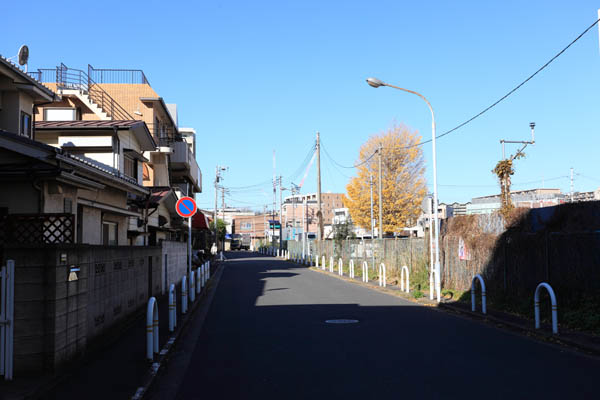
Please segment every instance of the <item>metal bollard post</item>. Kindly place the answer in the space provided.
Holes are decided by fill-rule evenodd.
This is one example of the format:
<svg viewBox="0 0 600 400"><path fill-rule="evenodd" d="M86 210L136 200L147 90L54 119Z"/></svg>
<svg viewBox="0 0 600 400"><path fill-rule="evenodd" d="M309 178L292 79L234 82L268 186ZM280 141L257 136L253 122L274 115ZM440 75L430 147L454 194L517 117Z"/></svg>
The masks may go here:
<svg viewBox="0 0 600 400"><path fill-rule="evenodd" d="M365 261L363 261L362 268L362 281L366 283L367 281L368 283L368 263Z"/></svg>
<svg viewBox="0 0 600 400"><path fill-rule="evenodd" d="M343 276L343 262L342 258L339 258L338 263L338 274L341 276Z"/></svg>
<svg viewBox="0 0 600 400"><path fill-rule="evenodd" d="M476 309L475 290L475 280L479 280L482 292L482 313L486 315L486 289L484 281L481 275L477 274L473 277L471 287L471 297L472 309L473 313Z"/></svg>
<svg viewBox="0 0 600 400"><path fill-rule="evenodd" d="M196 290L196 294L200 294L201 292L202 287L201 280L202 270L202 266L196 269L196 279L195 284Z"/></svg>
<svg viewBox="0 0 600 400"><path fill-rule="evenodd" d="M409 293L410 289L409 278L409 273L408 266L404 265L401 270L401 275L400 279L401 287L401 291L406 291L404 292ZM406 283L404 279L404 278L406 275ZM405 286L405 282L406 284L406 289Z"/></svg>
<svg viewBox="0 0 600 400"><path fill-rule="evenodd" d="M169 330L170 332L174 332L174 328L176 327L176 292L175 285L171 284L169 288Z"/></svg>
<svg viewBox="0 0 600 400"><path fill-rule="evenodd" d="M548 283L542 282L537 287L534 294L534 303L535 325L535 329L540 329L539 293L541 288L545 288L547 290L550 297L552 310L551 312L552 318L552 326L553 334L558 334L557 302L555 294L552 288Z"/></svg>
<svg viewBox="0 0 600 400"><path fill-rule="evenodd" d="M329 272L332 273L334 272L334 262L333 257L330 257Z"/></svg>
<svg viewBox="0 0 600 400"><path fill-rule="evenodd" d="M154 359L154 354L159 352L159 336L158 308L156 300L153 296L148 300L147 313L146 336L146 357L149 361Z"/></svg>
<svg viewBox="0 0 600 400"><path fill-rule="evenodd" d="M386 287L386 268L384 263L381 263L379 267L378 276L379 274L379 286L382 287L380 286Z"/></svg>
<svg viewBox="0 0 600 400"><path fill-rule="evenodd" d="M195 271L191 271L190 273L189 284L190 288L189 293L190 299L190 303L195 301L195 296L196 292L195 287Z"/></svg>
<svg viewBox="0 0 600 400"><path fill-rule="evenodd" d="M351 259L349 263L349 272L350 278L354 279L355 278L354 261Z"/></svg>
<svg viewBox="0 0 600 400"><path fill-rule="evenodd" d="M182 286L181 290L182 292L181 296L182 304L182 314L185 314L187 311L188 302L187 299L187 277L184 275L182 278L181 284Z"/></svg>

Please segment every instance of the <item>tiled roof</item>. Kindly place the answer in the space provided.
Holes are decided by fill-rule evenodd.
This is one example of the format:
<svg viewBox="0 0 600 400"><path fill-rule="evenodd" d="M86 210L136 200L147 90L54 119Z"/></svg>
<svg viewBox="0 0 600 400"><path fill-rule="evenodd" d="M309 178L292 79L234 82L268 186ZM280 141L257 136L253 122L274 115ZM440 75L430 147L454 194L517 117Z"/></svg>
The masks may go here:
<svg viewBox="0 0 600 400"><path fill-rule="evenodd" d="M163 188L159 189L152 189L152 193L150 197L150 204L157 204L159 203L171 193L171 189L169 188Z"/></svg>
<svg viewBox="0 0 600 400"><path fill-rule="evenodd" d="M39 148L53 154L59 154L75 161L79 163L95 169L115 179L129 183L144 188L140 185L133 179L120 174L115 170L110 167L103 167L96 161L80 155L77 156L64 151L61 149L39 142L30 139L26 137L2 130L0 130L0 134L8 138L13 141L21 142L21 143Z"/></svg>
<svg viewBox="0 0 600 400"><path fill-rule="evenodd" d="M54 96L56 94L52 90L45 86L39 81L23 71L15 63L8 59L0 55L0 63L4 64L12 69L24 78L37 86L41 90L50 96Z"/></svg>
<svg viewBox="0 0 600 400"><path fill-rule="evenodd" d="M36 121L35 124L36 129L79 129L83 128L92 129L121 128L130 128L144 123L143 121L133 120L79 120L75 121Z"/></svg>

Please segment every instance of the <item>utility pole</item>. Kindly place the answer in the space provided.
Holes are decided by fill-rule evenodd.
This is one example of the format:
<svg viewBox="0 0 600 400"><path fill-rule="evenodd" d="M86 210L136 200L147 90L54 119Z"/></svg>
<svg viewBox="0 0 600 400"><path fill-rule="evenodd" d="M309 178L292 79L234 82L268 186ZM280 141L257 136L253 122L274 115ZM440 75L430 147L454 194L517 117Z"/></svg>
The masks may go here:
<svg viewBox="0 0 600 400"><path fill-rule="evenodd" d="M383 214L382 207L383 209L382 190L382 151L383 147L381 142L378 149L379 167L378 189L379 203L379 239L383 239L383 230L382 226Z"/></svg>
<svg viewBox="0 0 600 400"><path fill-rule="evenodd" d="M213 214L214 220L215 242L216 247L218 252L219 248L218 229L217 219L218 213L217 214L218 200L218 195L219 183L222 179L221 172L225 171L229 168L227 167L216 165L215 190L215 199L214 216Z"/></svg>
<svg viewBox="0 0 600 400"><path fill-rule="evenodd" d="M572 167L570 170L570 197L571 203L573 203L574 195L574 184L573 182L574 170Z"/></svg>
<svg viewBox="0 0 600 400"><path fill-rule="evenodd" d="M280 251L282 251L282 231L283 227L282 222L283 216L282 211L283 207L282 194L282 176L279 176L279 183L280 201L280 205L279 209L280 211L279 215L280 225L279 246Z"/></svg>
<svg viewBox="0 0 600 400"><path fill-rule="evenodd" d="M218 164L216 167L215 184L214 182L215 190L215 202L213 218L213 224L215 236L215 243L217 251L218 253L218 239L217 218L217 210L218 192L219 174L220 170Z"/></svg>
<svg viewBox="0 0 600 400"><path fill-rule="evenodd" d="M265 239L265 243L268 243L266 239L267 239L268 229L266 223L266 217L267 209L267 205L264 206L263 215L263 232Z"/></svg>
<svg viewBox="0 0 600 400"><path fill-rule="evenodd" d="M274 248L275 244L275 220L276 198L276 187L277 187L275 171L276 171L276 165L275 150L273 150L273 200L272 219L273 223L272 226L273 226L272 231L272 245Z"/></svg>
<svg viewBox="0 0 600 400"><path fill-rule="evenodd" d="M223 222L225 223L225 197L224 199L225 192L225 188L223 187L221 188L222 194L222 208L221 213ZM224 244L223 242L223 250L225 250L224 247L225 242Z"/></svg>
<svg viewBox="0 0 600 400"><path fill-rule="evenodd" d="M317 164L317 194L318 212L317 212L319 228L318 229L317 237L320 242L323 238L323 221L321 199L321 179L320 156L320 135L317 131L316 138L316 142Z"/></svg>
<svg viewBox="0 0 600 400"><path fill-rule="evenodd" d="M373 179L372 175L369 176L370 180L370 199L371 215L370 213L371 219L371 242L372 246L371 250L372 256L372 266L373 270L375 268L374 253L374 231L373 200Z"/></svg>
<svg viewBox="0 0 600 400"><path fill-rule="evenodd" d="M303 199L302 220L302 258L304 259L306 252L305 254L306 234L306 226L305 228L307 202L307 198L306 195Z"/></svg>

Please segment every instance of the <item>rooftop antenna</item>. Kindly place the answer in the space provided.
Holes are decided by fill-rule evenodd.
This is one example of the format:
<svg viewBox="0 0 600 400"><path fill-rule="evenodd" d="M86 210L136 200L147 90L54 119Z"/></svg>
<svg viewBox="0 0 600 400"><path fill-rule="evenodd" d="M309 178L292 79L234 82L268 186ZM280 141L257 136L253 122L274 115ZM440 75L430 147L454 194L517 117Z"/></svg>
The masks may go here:
<svg viewBox="0 0 600 400"><path fill-rule="evenodd" d="M22 45L19 50L18 55L18 62L21 66L25 65L25 72L27 72L28 66L27 67L29 55L29 50L27 45Z"/></svg>

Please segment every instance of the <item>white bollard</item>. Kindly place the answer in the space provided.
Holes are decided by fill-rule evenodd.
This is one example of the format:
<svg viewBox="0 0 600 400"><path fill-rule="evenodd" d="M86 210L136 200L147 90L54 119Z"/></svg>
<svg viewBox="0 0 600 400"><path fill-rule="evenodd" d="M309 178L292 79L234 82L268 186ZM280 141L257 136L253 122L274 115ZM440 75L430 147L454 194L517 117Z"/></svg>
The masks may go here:
<svg viewBox="0 0 600 400"><path fill-rule="evenodd" d="M350 258L349 265L349 272L350 278L354 279L355 278L354 261L351 259Z"/></svg>
<svg viewBox="0 0 600 400"><path fill-rule="evenodd" d="M159 353L159 331L158 312L158 308L156 300L153 296L148 300L147 313L146 336L147 347L146 345L146 357L149 361L154 359L154 353Z"/></svg>
<svg viewBox="0 0 600 400"><path fill-rule="evenodd" d="M321 266L322 270L325 270L326 268L326 260L324 254L321 259L322 260L322 264Z"/></svg>
<svg viewBox="0 0 600 400"><path fill-rule="evenodd" d="M184 275L181 282L182 287L181 291L182 291L181 297L182 303L182 314L185 314L187 311L188 302L187 297L187 277Z"/></svg>
<svg viewBox="0 0 600 400"><path fill-rule="evenodd" d="M485 314L487 313L486 306L486 289L484 281L481 275L477 274L473 277L471 287L471 295L472 309L473 313L476 309L475 288L475 280L479 280L482 292L482 313Z"/></svg>
<svg viewBox="0 0 600 400"><path fill-rule="evenodd" d="M319 266L319 257L320 256L316 255L315 262L316 262L315 266L318 270Z"/></svg>
<svg viewBox="0 0 600 400"><path fill-rule="evenodd" d="M368 283L368 263L365 261L363 261L362 268L362 281L366 283L367 281Z"/></svg>
<svg viewBox="0 0 600 400"><path fill-rule="evenodd" d="M210 278L210 261L207 262L206 271L206 281L207 283Z"/></svg>
<svg viewBox="0 0 600 400"><path fill-rule="evenodd" d="M170 332L174 332L174 328L176 327L176 292L175 285L171 284L169 288L169 330Z"/></svg>
<svg viewBox="0 0 600 400"><path fill-rule="evenodd" d="M409 293L410 289L409 275L409 271L408 266L404 265L401 270L401 275L400 279L401 287L401 291L406 291L404 292Z"/></svg>
<svg viewBox="0 0 600 400"><path fill-rule="evenodd" d="M196 279L195 284L196 290L196 294L199 295L201 291L202 287L202 270L203 266L200 266L196 271Z"/></svg>
<svg viewBox="0 0 600 400"><path fill-rule="evenodd" d="M434 298L434 281L435 283L434 275L436 274L435 270L432 270L430 273L429 279L430 295L430 300L433 300Z"/></svg>
<svg viewBox="0 0 600 400"><path fill-rule="evenodd" d="M381 263L379 267L379 274L378 272L379 278L379 286L387 287L386 286L386 280L387 282L386 273L386 268L384 263Z"/></svg>
<svg viewBox="0 0 600 400"><path fill-rule="evenodd" d="M330 257L329 272L332 273L334 272L334 262L333 257Z"/></svg>
<svg viewBox="0 0 600 400"><path fill-rule="evenodd" d="M195 280L196 282L195 275L195 271L191 271L190 274L189 282L190 286L189 294L190 296L190 302L194 302L195 300L195 296L196 292L195 287Z"/></svg>
<svg viewBox="0 0 600 400"><path fill-rule="evenodd" d="M545 288L548 292L550 297L552 310L552 326L553 334L558 334L557 302L555 294L552 288L548 283L542 282L537 287L535 291L534 298L535 325L535 330L540 328L539 294L541 287Z"/></svg>
<svg viewBox="0 0 600 400"><path fill-rule="evenodd" d="M338 263L338 274L341 276L343 276L343 262L342 258L339 258Z"/></svg>

